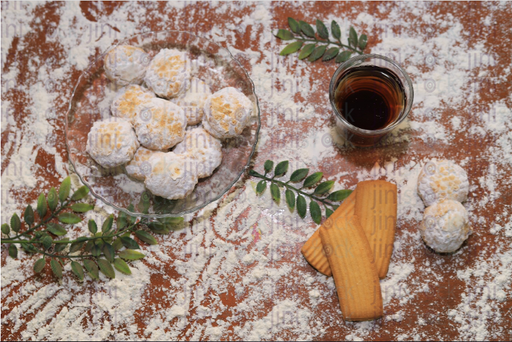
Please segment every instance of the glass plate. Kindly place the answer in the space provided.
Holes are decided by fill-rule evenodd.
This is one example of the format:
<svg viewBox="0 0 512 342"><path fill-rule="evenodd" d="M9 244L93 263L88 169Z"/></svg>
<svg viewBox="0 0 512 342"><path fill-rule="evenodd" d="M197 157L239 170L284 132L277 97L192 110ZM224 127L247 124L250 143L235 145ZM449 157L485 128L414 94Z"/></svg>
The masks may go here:
<svg viewBox="0 0 512 342"><path fill-rule="evenodd" d="M204 80L211 88L215 92L225 87L234 87L245 94L253 103L253 115L249 125L239 137L223 141L223 161L210 177L199 180L194 190L188 197L178 200L169 200L153 195L145 189L143 182L137 181L128 177L123 166L113 169L105 169L98 165L86 152L87 136L94 122L110 117L110 105L117 90L116 85L106 77L103 66L103 61L107 51L90 64L87 70L82 73L72 94L66 119L66 144L70 161L81 181L89 188L92 195L107 204L121 211L129 213L127 208L131 204L135 205L134 213L140 216L152 218L179 216L196 211L218 199L229 190L245 171L249 164L257 143L260 126L260 112L253 82L238 61L234 59L228 50L215 43L188 32L180 31L161 31L140 34L129 38L110 48L120 45L130 45L140 47L153 56L162 48L174 48L186 51L195 76ZM142 214L137 205L143 196L149 197L150 203L149 214Z"/></svg>

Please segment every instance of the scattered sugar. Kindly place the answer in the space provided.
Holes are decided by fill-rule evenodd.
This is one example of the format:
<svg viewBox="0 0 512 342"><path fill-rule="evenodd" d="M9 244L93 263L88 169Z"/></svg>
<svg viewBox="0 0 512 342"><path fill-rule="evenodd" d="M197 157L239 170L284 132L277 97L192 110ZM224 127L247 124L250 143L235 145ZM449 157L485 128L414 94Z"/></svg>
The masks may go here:
<svg viewBox="0 0 512 342"><path fill-rule="evenodd" d="M52 185L39 175L54 171L59 180L66 176L69 168L63 161L62 135L65 107L73 86L67 80L73 72L84 70L97 51L105 51L113 41L146 30L146 15L161 24L173 19L169 27L189 27L189 20L180 12L203 13L208 5L213 13L226 13L236 25L230 30L212 22L205 36L228 45L232 53L247 67L261 104L263 125L255 167L259 170L265 159L290 160L290 168L308 167L323 171L337 181L336 189L353 188L359 180L384 179L396 183L399 191L398 229L388 276L380 282L387 316L376 322L346 323L342 321L333 280L313 271L299 253L301 245L318 227L309 219L304 222L283 203L279 206L273 203L268 192L256 197L254 179L239 184L231 194L201 210L191 224L159 240L159 246L144 246L145 261L132 263L132 277L116 273L116 280L94 282L87 278L82 286L69 275L69 264L62 284L33 278L33 259L20 252L20 258L2 260L2 319L19 338L40 340L131 339L169 340L182 339L299 339L304 340L321 339L338 330L337 339L364 340L389 329L387 325L400 324L416 328L395 328L395 340L452 339L441 332L431 334L422 329L436 322L414 303L425 296L438 300L436 289L443 281L435 270L450 270L463 285L462 296L450 307L440 302L437 319L448 319L461 339L499 339L506 335L492 323L508 319L495 307L502 307L512 294L512 223L510 194L499 192L509 180L512 163L512 115L509 98L495 101L489 109L477 109L473 120L463 122L457 114L480 96L471 82L478 67L478 77L486 77L487 68L495 62L482 41L468 47L462 24L450 14L444 17L429 11L430 4L422 2L378 4L377 10L389 13L386 21L366 12L341 19L331 14L324 22L336 19L345 33L351 24L368 30L382 29L379 42L370 49L395 59L406 68L413 81L416 99L410 117L390 141L409 145L406 155L372 160L352 175L330 161L342 152L350 164L350 150L338 149L326 112L330 112L327 96L322 106L312 104L326 84L320 65L277 55L283 44L272 36L270 29L275 27L272 4L166 2L164 10L153 4L124 3L107 16L101 1L91 14L98 22L91 22L83 15L79 2L68 2L54 6L61 19L47 38L63 47L56 59L63 64L44 62L31 53L30 78L25 84L15 83L19 76L18 64L6 65L14 37L21 37L16 50L23 51L27 43L22 39L42 22L31 22L40 3L12 2L2 7L2 17L16 33L2 36L2 133L9 137L3 147L2 186L25 196L34 189L47 190ZM424 162L425 149L432 148L432 157L441 157L442 147L453 143L454 133L463 129L477 142L485 136L493 140L478 156L490 166L470 175L472 195L465 205L470 212L475 234L463 249L449 258L432 255L422 263L415 257L427 253L416 228L422 219L424 206L416 191L416 179ZM21 123L12 116L14 103L9 91L15 88L27 97L29 115ZM9 201L3 191L2 222L6 222L12 212L22 210L18 201ZM98 201L86 218L102 218L114 210ZM435 34L423 34L424 40L418 39L418 22L444 28ZM40 150L56 158L47 171L35 161ZM462 153L447 156L471 171L475 162ZM500 213L493 222L482 222L484 212L500 204ZM241 49L237 32L244 32L259 42ZM69 237L74 237L88 228L82 222ZM441 125L446 109L456 110L454 115ZM155 287L155 279L163 279L164 289ZM485 19L485 26L494 24L492 14ZM416 19L404 21L405 13L411 13ZM399 35L393 29L398 21L401 25ZM73 187L80 186L74 177ZM170 264L174 274L167 273Z"/></svg>

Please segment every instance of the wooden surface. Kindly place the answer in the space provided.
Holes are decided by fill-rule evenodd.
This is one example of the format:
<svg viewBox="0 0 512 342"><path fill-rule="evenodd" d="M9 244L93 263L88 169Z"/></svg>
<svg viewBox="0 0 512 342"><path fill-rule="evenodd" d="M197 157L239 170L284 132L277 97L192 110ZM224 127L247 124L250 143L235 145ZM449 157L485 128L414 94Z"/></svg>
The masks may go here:
<svg viewBox="0 0 512 342"><path fill-rule="evenodd" d="M225 4L226 10L219 11L221 4L187 3L181 8L166 7L164 3L132 3L134 15L144 15L144 20L134 20L127 33L123 24L110 18L127 5L120 2L80 2L76 13L62 11L64 3L53 2L37 5L21 30L11 25L14 35L2 62L2 83L2 101L8 101L2 112L2 158L2 175L13 167L11 161L19 152L19 144L8 142L26 133L25 121L35 114L30 108L30 90L42 83L32 74L44 66L50 71L65 67L65 75L50 72L45 87L51 91L55 116L47 120L53 129L46 138L48 144L55 147L54 154L39 148L34 163L41 166L36 173L38 181L34 187L15 187L2 190L2 202L21 211L25 203L36 200L39 193L59 184L61 178L55 163L67 163L64 134L64 119L72 89L83 69L72 65L65 44L51 34L65 21L71 23L66 39L81 41L89 34L84 27L73 26L73 17L87 18L92 28L101 27L84 51L89 62L104 50L93 41L108 33L120 38L144 30L176 29L187 30L212 38L212 25L228 33L226 45L236 49L235 57L250 71L255 67L249 57L262 46L295 78L297 56L277 57L283 43L272 39L261 44L265 30L286 28L288 16L312 22L317 18L342 18L348 22L355 21L359 13L367 12L377 19L390 19L388 15L402 5L401 15L392 27L373 26L370 32L363 23L357 28L370 36L367 52L371 52L385 34L401 39L401 21L418 23L407 30L419 41L428 40L432 34L445 32L453 21L459 21L467 47L492 56L492 65L472 65L472 52L467 52L469 82L465 87L475 87L476 96L453 106L443 102L437 110L436 122L451 136L450 144L421 139L418 132L411 129L409 143L362 150L336 149L336 155L317 163L327 179L345 169L344 184L352 188L357 182L356 171L370 172L376 163L383 165L393 159L397 170L413 162L442 157L464 162L472 186L469 200L475 232L454 265L450 255L438 255L424 247L401 251L391 262L409 260L415 270L408 276L413 297L402 304L399 298L392 299L384 308L386 316L400 315L400 319L382 319L367 325L366 330L353 323L342 323L337 299L308 306L309 312L325 321L325 331L311 332L313 339L344 339L359 336L371 340L412 339L457 339L478 334L462 330L471 325L471 315L466 316L463 323L455 322L449 313L472 294L458 275L459 270L479 268L479 263L492 258L500 245L500 252L510 252L511 237L489 233L499 217L507 221L512 211L511 164L490 164L488 156L499 148L498 136L490 134L474 135L466 129L475 121L475 110L487 114L498 101L505 108L512 108L511 40L512 36L512 5L474 2L438 2L425 5L434 16L447 18L447 26L433 26L407 6L398 3L354 2L262 3L271 15L271 27L254 26L242 31L222 26L255 12L259 3L251 3L244 6ZM324 119L291 120L277 111L278 102L260 96L263 141L254 159L255 168L260 171L265 160L283 156L282 149L294 149L303 132L334 123L326 98L329 79L336 67L335 63L318 61L310 66L308 75L298 76L323 81L314 83L315 88L307 99L298 92L294 97L298 107L312 103L325 114ZM141 293L141 308L133 312L134 330L102 313L98 303L90 303L91 307L80 319L83 326L111 322L111 332L102 339L149 338L145 330L149 320L173 305L163 299L166 293L181 291L172 285L173 281L188 276L178 273L171 260L148 265L153 270ZM211 338L205 331L191 337L190 332L202 325L223 326L225 330L218 337L225 339L241 339L237 329L245 326L244 315L237 320L235 287L244 286L240 279L251 270L242 266L225 280L229 289L217 295L214 288L209 290L212 298L220 296L224 309L216 308L222 314L214 318L200 318L197 306L191 305L190 316L175 318L161 326L183 324L182 331L171 336L176 339ZM43 312L44 305L17 315L20 324L3 319L29 299L25 286L30 283L39 288L55 282L48 267L46 277L34 276L28 263L21 271L21 280L2 287L2 339L25 339L24 331L32 328L30 322ZM273 266L277 269L285 264L295 268L275 287L276 293L258 305L250 319L268 314L274 302L291 297L307 298L309 289L293 278L309 274L317 278L317 273L299 256L300 244L283 254L284 258ZM506 300L488 300L493 315L485 318L486 339L512 340L512 304L510 287L505 286ZM406 245L418 242L416 222L399 220L397 239ZM23 13L23 2L2 3L2 35L6 34L9 9ZM262 339L296 339L302 336L284 325ZM87 281L83 286L71 288L68 302L80 295L87 296L99 286ZM171 238L176 243L188 237L203 221L196 215L186 229L191 231ZM493 169L496 175L496 189L500 195L494 197L485 186L485 178ZM43 324L51 326L52 315L58 315L67 302L57 303L50 293L46 301L57 305ZM420 72L428 70L428 66L405 59L400 61L405 67L416 66ZM426 109L415 106L411 114L411 121L427 120L420 112ZM436 283L427 291L418 290L421 276ZM418 92L425 92L423 80L417 75L412 78ZM175 259L180 253L162 244L162 251ZM453 129L449 121L456 116L462 120L461 129ZM2 269L7 265L7 247L2 245ZM311 233L315 225L310 219L302 223ZM468 304L470 310L481 310L476 300ZM2 224L13 214L2 210ZM482 196L490 196L489 205L480 205ZM82 334L79 338L96 338L93 332ZM214 223L217 208L206 219ZM237 186L244 188L249 185L247 177ZM488 26L481 24L491 14L492 22ZM238 229L244 220L237 220L232 229ZM280 87L279 71L276 77L276 92ZM222 206L234 199L223 199L218 204ZM442 51L432 51L433 56L442 56ZM323 285L318 290L335 292ZM266 56L257 54L256 64ZM109 284L106 280L102 288L108 292ZM337 324L327 322L335 315ZM431 267L432 272L425 274L425 267ZM256 88L256 94L269 94ZM49 339L49 332L38 338ZM284 224L281 229L294 229ZM208 308L208 300L200 304ZM197 284L207 280L199 277ZM508 65L508 73L501 73ZM490 272L498 266L490 266ZM163 307L154 306L161 302Z"/></svg>

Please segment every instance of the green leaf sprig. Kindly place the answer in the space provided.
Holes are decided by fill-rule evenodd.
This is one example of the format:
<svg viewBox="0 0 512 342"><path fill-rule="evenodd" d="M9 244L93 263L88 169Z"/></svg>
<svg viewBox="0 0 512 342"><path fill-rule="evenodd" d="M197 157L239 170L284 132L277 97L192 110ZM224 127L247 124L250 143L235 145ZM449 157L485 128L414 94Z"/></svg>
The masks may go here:
<svg viewBox="0 0 512 342"><path fill-rule="evenodd" d="M264 175L252 169L248 172L251 176L262 179L257 183L256 190L256 194L262 194L267 187L267 183L270 183L270 190L273 200L279 205L281 197L281 188L285 188L285 200L291 212L296 208L300 218L306 218L308 204L305 197L309 197L309 209L311 217L315 223L320 224L322 220L322 214L321 205L324 209L325 217L328 218L338 207L340 202L346 198L351 194L352 190L339 190L334 192L330 192L334 185L334 181L326 181L320 182L323 177L323 172L316 172L309 175L309 168L304 168L296 170L292 173L289 180L285 182L275 179L286 174L289 166L289 161L282 161L275 166L273 161L267 160L264 164ZM268 176L273 170L273 177ZM315 188L312 192L306 190ZM297 184L297 187L291 184Z"/></svg>
<svg viewBox="0 0 512 342"><path fill-rule="evenodd" d="M71 188L71 180L69 176L62 181L58 191L53 186L47 195L40 194L37 200L37 207L35 211L41 221L36 224L34 211L31 205L27 206L23 214L24 224L15 212L12 216L9 223L2 224L1 229L2 235L1 244L9 244L8 253L13 259L18 257L18 246L28 254L39 254L41 257L35 261L33 268L35 273L41 273L48 263L55 277L62 278L64 265L69 262L73 273L79 281L83 281L86 274L93 279L99 279L99 271L109 278L115 278L115 270L125 274L132 274L126 261L130 262L144 258L144 254L138 251L140 247L135 237L142 242L151 245L159 244L151 233L162 234L167 234L176 229L176 225L183 221L182 217L165 218L154 221L144 218L138 219L121 211L117 217L110 215L100 226L93 220L88 221L89 235L81 236L73 240L64 237L72 225L82 222L81 214L93 209L93 205L79 201L85 198L89 192L87 187L83 186L78 189L70 196ZM144 192L137 206L142 213L147 214L150 206L150 196ZM129 212L134 212L135 208L133 204L128 207Z"/></svg>
<svg viewBox="0 0 512 342"><path fill-rule="evenodd" d="M324 23L317 19L316 22L316 33L312 26L306 22L288 17L288 23L291 31L284 29L279 29L275 36L280 39L286 41L295 40L295 42L290 43L281 50L280 55L285 56L300 51L298 56L299 60L308 59L311 63L321 58L323 62L335 59L335 63L341 63L347 61L353 53L362 54L367 45L368 38L366 34L358 35L355 29L351 25L347 39L347 44L343 44L341 40L342 37L340 27L334 19L331 23L331 27L332 41L330 38L329 31Z"/></svg>

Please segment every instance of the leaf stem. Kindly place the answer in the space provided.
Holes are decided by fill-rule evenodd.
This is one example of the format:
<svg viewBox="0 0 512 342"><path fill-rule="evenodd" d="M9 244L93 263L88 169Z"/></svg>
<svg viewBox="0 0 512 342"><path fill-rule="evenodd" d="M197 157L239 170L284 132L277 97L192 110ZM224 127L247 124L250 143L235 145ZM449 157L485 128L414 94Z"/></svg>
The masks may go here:
<svg viewBox="0 0 512 342"><path fill-rule="evenodd" d="M296 188L289 184L284 182L269 178L253 170L250 170L249 174L255 177L265 180L280 184L281 185L289 189L295 190L296 192L308 197L316 201L323 203L325 205L329 205L333 210L335 206L336 205L332 203L327 201L326 200L305 192L301 190Z"/></svg>
<svg viewBox="0 0 512 342"><path fill-rule="evenodd" d="M297 38L298 41L308 42L323 43L327 43L327 47L330 44L336 45L338 46L347 48L361 55L363 54L363 52L359 50L348 45L342 44L341 41L338 44L336 41L332 41L329 39L324 40L312 39L301 38Z"/></svg>

